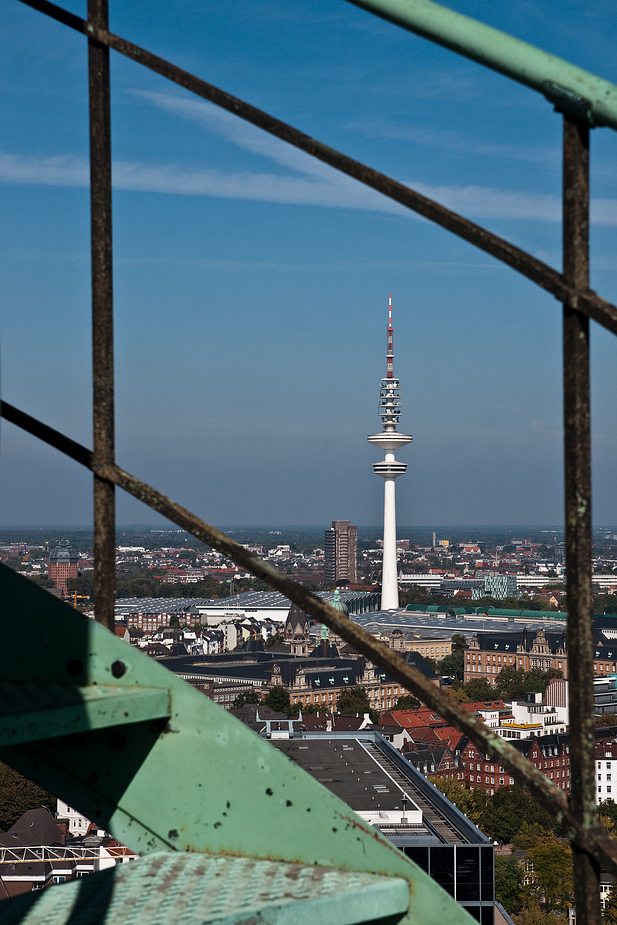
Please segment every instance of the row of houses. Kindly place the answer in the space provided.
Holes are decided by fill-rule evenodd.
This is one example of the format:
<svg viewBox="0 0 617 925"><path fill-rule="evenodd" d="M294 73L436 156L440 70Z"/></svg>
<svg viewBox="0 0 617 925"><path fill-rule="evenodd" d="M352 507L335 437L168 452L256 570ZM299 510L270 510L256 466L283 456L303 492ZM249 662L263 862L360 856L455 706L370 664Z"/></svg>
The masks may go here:
<svg viewBox="0 0 617 925"><path fill-rule="evenodd" d="M525 671L538 670L544 672L552 669L562 672L564 678L568 678L568 652L566 631L533 630L525 628L521 632L487 633L475 633L465 653L464 681L483 678L493 685L499 672L507 667ZM594 622L594 673L598 678L617 672L617 641L615 637L614 618L603 621L601 617Z"/></svg>
<svg viewBox="0 0 617 925"><path fill-rule="evenodd" d="M424 707L409 711L390 711L382 715L380 722L389 731L397 727L401 730L403 740L399 750L422 773L439 777L453 777L463 785L472 789L481 788L492 794L504 786L513 786L514 780L505 769L441 717ZM569 735L567 731L549 731L545 728L542 732L529 730L527 735L510 741L513 746L562 790L570 791ZM598 803L617 798L617 769L617 725L595 729L596 799ZM480 716L491 726L498 717L499 729L507 728L508 716L516 716L516 704L506 704L502 700L463 705ZM563 696L563 681L556 679L556 688L549 695L549 700ZM390 741L396 741L396 736L392 736Z"/></svg>

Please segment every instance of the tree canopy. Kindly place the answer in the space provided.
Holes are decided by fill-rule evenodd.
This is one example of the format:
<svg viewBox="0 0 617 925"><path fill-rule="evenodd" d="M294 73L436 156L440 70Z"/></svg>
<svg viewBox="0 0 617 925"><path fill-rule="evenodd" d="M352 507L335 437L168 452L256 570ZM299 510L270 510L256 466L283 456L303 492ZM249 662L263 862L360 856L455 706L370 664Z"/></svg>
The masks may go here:
<svg viewBox="0 0 617 925"><path fill-rule="evenodd" d="M521 907L520 886L521 874L518 861L515 855L495 855L495 899L502 904L508 913L518 913Z"/></svg>
<svg viewBox="0 0 617 925"><path fill-rule="evenodd" d="M478 826L485 810L487 798L485 792L481 789L471 789L464 787L455 777L447 777L429 776L429 780L462 812Z"/></svg>
<svg viewBox="0 0 617 925"><path fill-rule="evenodd" d="M362 687L352 687L342 691L338 699L336 708L339 713L362 714L369 713L372 722L378 722L379 714L371 708L366 690Z"/></svg>
<svg viewBox="0 0 617 925"><path fill-rule="evenodd" d="M278 686L274 686L270 688L263 701L266 706L275 711L289 715L291 711L289 692L282 687Z"/></svg>
<svg viewBox="0 0 617 925"><path fill-rule="evenodd" d="M530 848L523 862L525 869L525 880L522 893L524 902L527 906L534 901L543 904L547 912L561 912L569 908L573 903L573 893L572 848L552 835L538 839L537 844Z"/></svg>
<svg viewBox="0 0 617 925"><path fill-rule="evenodd" d="M43 806L48 808L52 813L56 811L56 798L42 788L23 776L6 764L0 762L0 831L5 832L17 821L25 811Z"/></svg>
<svg viewBox="0 0 617 925"><path fill-rule="evenodd" d="M233 702L232 707L237 710L247 704L256 704L260 703L260 699L258 695L255 691L245 691L238 695Z"/></svg>

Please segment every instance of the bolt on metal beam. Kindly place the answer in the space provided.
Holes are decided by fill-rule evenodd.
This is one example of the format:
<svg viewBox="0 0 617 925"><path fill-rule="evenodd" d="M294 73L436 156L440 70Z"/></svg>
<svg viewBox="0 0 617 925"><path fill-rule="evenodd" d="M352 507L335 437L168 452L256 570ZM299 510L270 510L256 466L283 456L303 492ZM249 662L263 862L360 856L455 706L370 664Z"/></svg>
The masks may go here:
<svg viewBox="0 0 617 925"><path fill-rule="evenodd" d="M113 466L115 460L114 419L113 310L111 140L109 48L93 39L88 39L90 140L91 201L92 338L93 348L93 450L97 459ZM94 474L94 594L96 619L113 631L114 625L115 585L115 487ZM108 0L88 0L88 19L95 27L108 29Z"/></svg>
<svg viewBox="0 0 617 925"><path fill-rule="evenodd" d="M563 306L563 376L566 552L570 704L571 808L587 828L597 824L596 793L595 787L593 667L594 646L593 635L591 483L589 319L573 307ZM563 274L566 281L575 288L586 289L589 283L589 126L574 116L566 113L563 118ZM580 925L601 925L599 866L594 858L573 844L574 881L577 918Z"/></svg>

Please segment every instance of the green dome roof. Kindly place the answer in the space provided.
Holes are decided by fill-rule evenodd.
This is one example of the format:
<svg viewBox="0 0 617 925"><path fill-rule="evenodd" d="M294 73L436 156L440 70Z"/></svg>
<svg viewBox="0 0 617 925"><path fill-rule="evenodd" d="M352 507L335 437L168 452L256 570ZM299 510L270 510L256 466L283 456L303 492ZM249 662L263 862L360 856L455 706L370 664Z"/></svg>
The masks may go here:
<svg viewBox="0 0 617 925"><path fill-rule="evenodd" d="M334 596L330 604L335 610L337 610L346 615L350 614L349 613L347 605L340 599L340 594L338 588L334 592Z"/></svg>

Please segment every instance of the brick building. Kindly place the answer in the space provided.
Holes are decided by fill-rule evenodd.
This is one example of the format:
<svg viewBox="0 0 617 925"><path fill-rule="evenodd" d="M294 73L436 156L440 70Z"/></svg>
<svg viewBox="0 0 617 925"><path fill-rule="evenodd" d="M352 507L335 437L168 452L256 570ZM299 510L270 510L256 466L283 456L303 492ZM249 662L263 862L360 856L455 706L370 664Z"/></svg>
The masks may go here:
<svg viewBox="0 0 617 925"><path fill-rule="evenodd" d="M76 552L70 546L68 540L62 540L59 544L50 554L49 558L48 575L49 579L54 582L54 586L60 589L63 597L67 594L67 579L78 577L78 566L79 558Z"/></svg>
<svg viewBox="0 0 617 925"><path fill-rule="evenodd" d="M465 655L464 681L483 678L493 685L497 675L505 666L528 672L533 669L544 671L551 669L562 671L564 677L567 678L568 664L565 632L548 632L543 629L533 630L525 629L521 632L500 633L478 633L474 635Z"/></svg>

